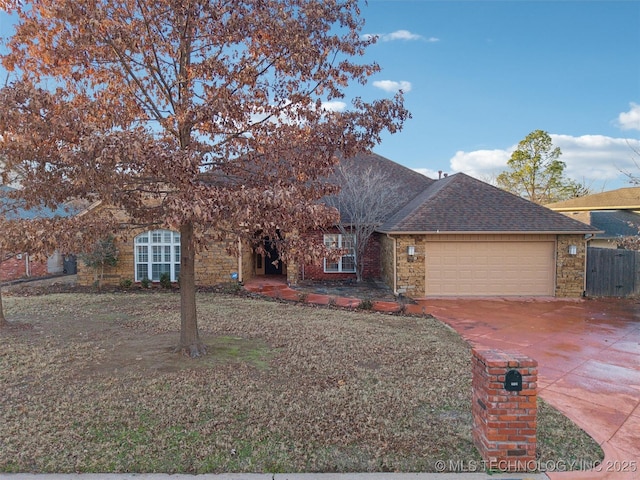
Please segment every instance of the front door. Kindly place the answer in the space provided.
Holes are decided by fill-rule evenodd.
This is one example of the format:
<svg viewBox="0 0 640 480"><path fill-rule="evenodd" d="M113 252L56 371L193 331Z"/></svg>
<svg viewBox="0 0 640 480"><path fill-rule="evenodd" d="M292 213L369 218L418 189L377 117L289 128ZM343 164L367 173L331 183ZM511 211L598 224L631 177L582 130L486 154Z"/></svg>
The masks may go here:
<svg viewBox="0 0 640 480"><path fill-rule="evenodd" d="M283 265L276 247L275 242L273 242L269 239L265 239L264 243L265 253L263 263L264 261L264 269L266 275L283 275Z"/></svg>
<svg viewBox="0 0 640 480"><path fill-rule="evenodd" d="M264 254L256 253L256 275L282 275L284 271L281 259L275 244L268 238L264 238Z"/></svg>

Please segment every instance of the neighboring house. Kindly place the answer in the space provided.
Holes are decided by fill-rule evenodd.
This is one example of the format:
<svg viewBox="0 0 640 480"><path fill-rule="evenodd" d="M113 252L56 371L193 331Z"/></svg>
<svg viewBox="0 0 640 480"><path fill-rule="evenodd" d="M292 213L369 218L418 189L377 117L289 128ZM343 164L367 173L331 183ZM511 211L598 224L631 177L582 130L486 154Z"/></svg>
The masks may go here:
<svg viewBox="0 0 640 480"><path fill-rule="evenodd" d="M378 155L370 154L347 160L356 175L361 166L370 165L388 172L402 186L401 193L390 202L388 214L374 235L365 259L365 278L381 278L397 293L416 298L428 296L540 296L580 297L585 289L586 238L596 233L596 228L552 211L463 174L455 174L439 180L433 180ZM341 249L345 255L334 261L325 260L313 265L297 265L292 262L271 263L278 254L267 244L265 249L273 254L269 259L255 253L247 246L241 244L240 255L233 257L227 253L226 245L237 240L230 238L225 242L211 242L208 249L196 257L196 282L200 285L211 285L235 280L244 281L259 275L283 275L293 284L302 279L355 279L352 238L336 229L320 232L307 232L303 235L314 235L328 246ZM117 285L122 279L158 281L161 273L168 272L174 282L179 276L179 233L164 230L130 232L126 240L118 239L119 264L105 272L104 282ZM93 273L82 265L78 265L79 283L93 283Z"/></svg>
<svg viewBox="0 0 640 480"><path fill-rule="evenodd" d="M75 263L69 262L70 256L65 257L57 252L46 258L35 257L27 252L0 252L0 282L12 281L25 278L41 277L54 274L71 273L64 270L75 269ZM57 216L64 217L73 214L69 210L62 208L54 210L45 207L29 209L21 208L14 201L3 195L16 189L2 185L0 189L0 208L8 219L22 219L51 218Z"/></svg>
<svg viewBox="0 0 640 480"><path fill-rule="evenodd" d="M547 205L548 208L572 218L588 224L600 230L589 242L589 246L603 248L617 248L619 238L629 236L638 236L640 227L640 187L628 187L615 190L589 195Z"/></svg>

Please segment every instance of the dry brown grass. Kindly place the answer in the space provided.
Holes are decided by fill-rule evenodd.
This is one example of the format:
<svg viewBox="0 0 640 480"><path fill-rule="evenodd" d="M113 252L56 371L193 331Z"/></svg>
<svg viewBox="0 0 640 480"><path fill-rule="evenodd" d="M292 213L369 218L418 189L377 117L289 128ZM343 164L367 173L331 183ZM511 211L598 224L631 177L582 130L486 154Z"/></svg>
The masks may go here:
<svg viewBox="0 0 640 480"><path fill-rule="evenodd" d="M403 471L433 471L435 460L480 461L471 439L469 347L455 332L434 319L397 316L304 306L210 293L199 294L198 303L201 333L212 354L201 360L189 360L170 353L179 327L179 302L176 293L113 293L97 294L74 293L5 297L5 311L13 326L0 332L0 471L65 472L160 472ZM540 413L541 429L552 433L539 432L542 460L597 459L602 454L592 440L557 412L545 406Z"/></svg>

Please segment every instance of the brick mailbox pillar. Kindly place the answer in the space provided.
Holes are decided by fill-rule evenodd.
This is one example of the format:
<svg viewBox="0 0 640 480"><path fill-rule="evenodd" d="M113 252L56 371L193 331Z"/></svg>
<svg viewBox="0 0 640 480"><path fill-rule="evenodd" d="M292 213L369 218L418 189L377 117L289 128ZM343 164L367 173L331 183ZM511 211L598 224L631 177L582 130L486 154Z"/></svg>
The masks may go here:
<svg viewBox="0 0 640 480"><path fill-rule="evenodd" d="M487 469L502 471L530 471L536 469L537 389L537 361L520 354L507 353L491 349L474 348L472 352L472 390L473 440L485 462Z"/></svg>

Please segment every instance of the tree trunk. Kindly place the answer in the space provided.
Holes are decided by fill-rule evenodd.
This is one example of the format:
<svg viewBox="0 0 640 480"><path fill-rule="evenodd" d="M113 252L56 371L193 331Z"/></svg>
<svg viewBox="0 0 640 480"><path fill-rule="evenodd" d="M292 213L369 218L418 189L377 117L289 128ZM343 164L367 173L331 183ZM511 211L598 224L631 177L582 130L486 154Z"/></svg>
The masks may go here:
<svg viewBox="0 0 640 480"><path fill-rule="evenodd" d="M195 247L193 227L193 222L187 222L181 226L180 230L181 236L180 245L181 249L180 270L181 325L180 340L177 351L192 358L195 358L206 354L206 347L200 340L198 331L196 310L195 265Z"/></svg>
<svg viewBox="0 0 640 480"><path fill-rule="evenodd" d="M363 279L364 264L365 260L366 245L368 241L368 238L365 238L357 232L351 231L355 239L355 249L356 275L356 283L361 283Z"/></svg>
<svg viewBox="0 0 640 480"><path fill-rule="evenodd" d="M2 328L8 326L8 323L4 315L3 306L2 294L1 290L2 288L0 283L0 328ZM4 251L0 251L0 263L4 256Z"/></svg>
<svg viewBox="0 0 640 480"><path fill-rule="evenodd" d="M1 288L0 286L0 328L2 328L8 326L8 323L4 315L3 308L3 304Z"/></svg>

